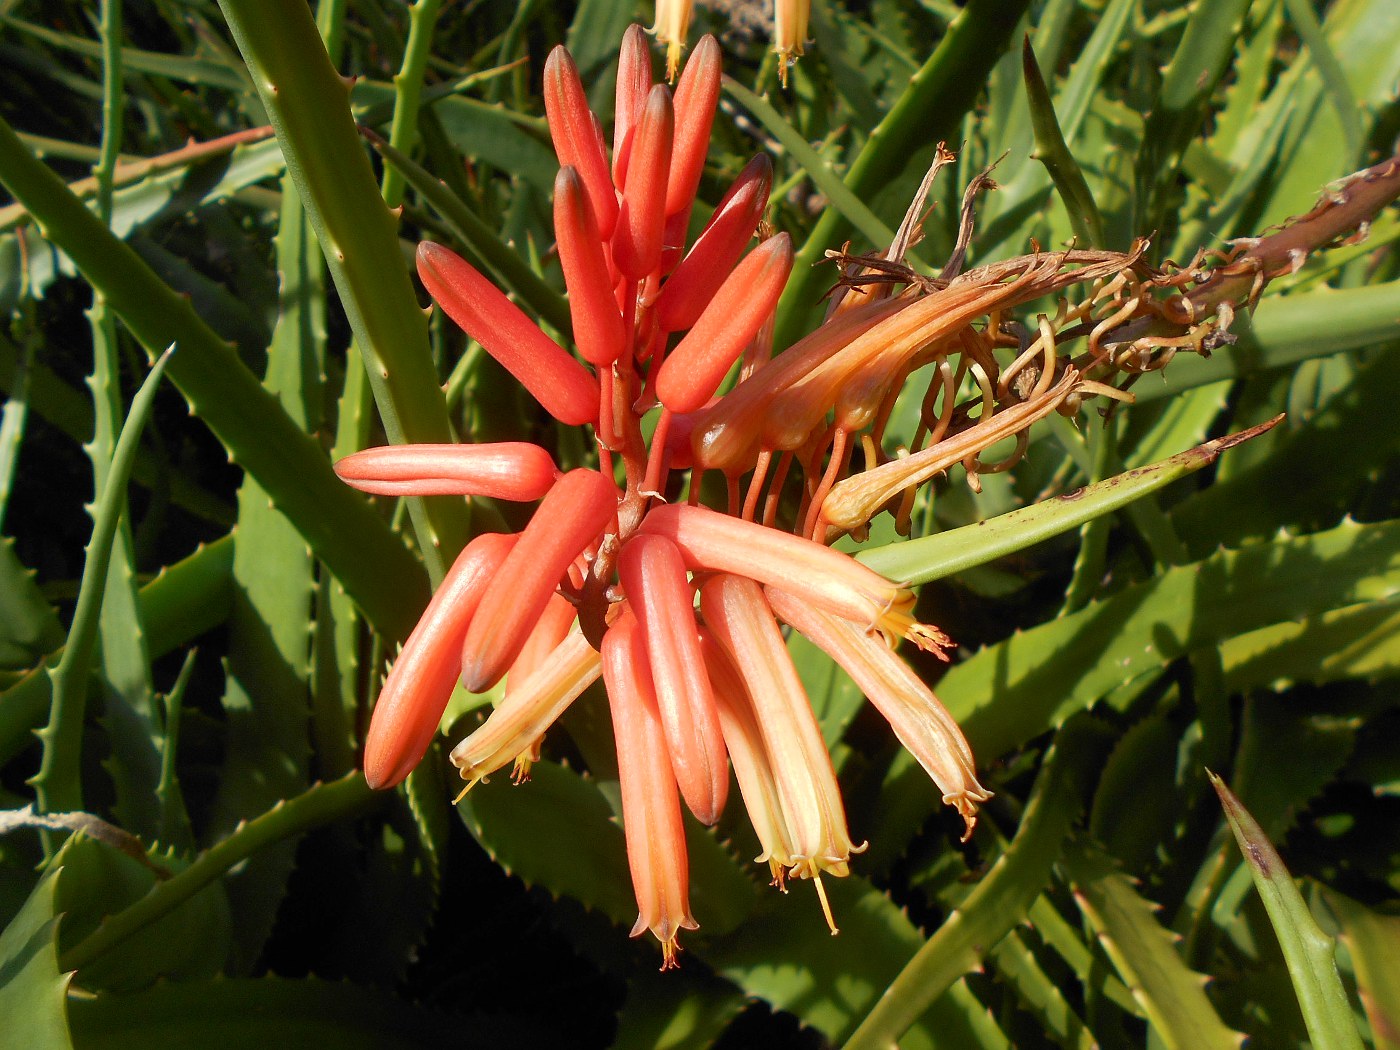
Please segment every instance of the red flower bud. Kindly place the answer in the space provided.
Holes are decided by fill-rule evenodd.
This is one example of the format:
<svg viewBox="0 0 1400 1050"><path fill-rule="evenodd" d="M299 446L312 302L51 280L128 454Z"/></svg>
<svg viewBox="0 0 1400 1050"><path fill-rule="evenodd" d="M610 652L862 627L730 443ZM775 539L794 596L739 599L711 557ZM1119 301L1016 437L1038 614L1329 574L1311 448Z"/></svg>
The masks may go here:
<svg viewBox="0 0 1400 1050"><path fill-rule="evenodd" d="M596 421L599 394L596 381L583 366L538 328L516 305L471 265L443 246L424 241L417 249L418 272L426 288L447 314L520 382L551 415L566 425L577 426Z"/></svg>
<svg viewBox="0 0 1400 1050"><path fill-rule="evenodd" d="M543 500L511 554L499 570L466 635L462 653L462 684L470 691L480 693L497 682L520 651L560 581L579 554L609 526L616 516L617 490L612 480L594 470L577 469L562 476Z"/></svg>
<svg viewBox="0 0 1400 1050"><path fill-rule="evenodd" d="M554 48L545 65L543 91L548 125L560 164L577 169L584 184L602 237L607 238L612 234L618 215L617 199L597 130L596 119L589 108L577 68L567 50L562 45Z"/></svg>
<svg viewBox="0 0 1400 1050"><path fill-rule="evenodd" d="M721 200L710 220L690 250L665 283L655 305L659 327L666 331L682 331L693 325L732 269L750 240L767 204L772 180L772 165L766 155L757 155L743 170Z"/></svg>
<svg viewBox="0 0 1400 1050"><path fill-rule="evenodd" d="M707 34L698 43L689 58L676 88L675 101L675 132L665 206L666 216L689 212L703 169L708 149L714 114L720 90L721 74L720 48L713 36Z"/></svg>
<svg viewBox="0 0 1400 1050"><path fill-rule="evenodd" d="M794 261L790 238L784 233L765 241L734 269L689 332L663 362L657 378L657 394L662 403L674 412L687 413L701 408L716 391L727 372L775 308Z"/></svg>
<svg viewBox="0 0 1400 1050"><path fill-rule="evenodd" d="M436 731L458 677L462 642L491 579L519 538L511 535L485 534L472 541L457 558L391 668L375 706L365 743L364 768L367 783L373 789L390 788L404 779L421 760Z"/></svg>
<svg viewBox="0 0 1400 1050"><path fill-rule="evenodd" d="M573 167L563 167L555 179L554 222L560 260L568 291L575 343L581 356L596 366L606 366L616 360L625 346L625 333L614 295L600 237L581 181Z"/></svg>
<svg viewBox="0 0 1400 1050"><path fill-rule="evenodd" d="M625 190L612 242L614 263L622 274L634 282L654 271L659 263L663 237L664 213L674 122L670 93L666 86L658 84L652 88L639 121L632 135Z"/></svg>
<svg viewBox="0 0 1400 1050"><path fill-rule="evenodd" d="M630 137L645 106L652 84L652 75L650 53L644 30L635 23L627 29L622 40L615 89L614 135L613 144L613 181L619 187L625 186L627 161L630 147Z"/></svg>

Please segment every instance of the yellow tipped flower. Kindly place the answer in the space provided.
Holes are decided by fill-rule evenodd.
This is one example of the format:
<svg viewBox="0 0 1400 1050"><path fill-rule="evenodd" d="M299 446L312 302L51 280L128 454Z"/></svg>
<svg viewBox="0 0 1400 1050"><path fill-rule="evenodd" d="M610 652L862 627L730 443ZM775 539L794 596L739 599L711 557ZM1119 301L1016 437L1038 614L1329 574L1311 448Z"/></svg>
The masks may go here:
<svg viewBox="0 0 1400 1050"><path fill-rule="evenodd" d="M771 763L783 818L792 838L792 876L816 879L829 926L837 933L819 881L822 873L843 877L849 873L849 854L862 851L850 838L835 773L813 711L761 587L750 578L722 574L707 581L701 589L701 606L707 624L737 668L753 701L766 753Z"/></svg>
<svg viewBox="0 0 1400 1050"><path fill-rule="evenodd" d="M901 743L916 758L942 791L943 801L957 808L965 822L964 840L971 835L976 823L976 806L991 797L976 779L973 755L959 726L931 691L898 656L845 621L829 615L780 590L768 588L764 591L775 614L827 652L847 673L890 724Z"/></svg>
<svg viewBox="0 0 1400 1050"><path fill-rule="evenodd" d="M517 688L513 689L480 727L452 750L450 758L468 784L463 794L481 780L530 751L534 744L580 694L601 675L600 656L578 632L566 637L549 658Z"/></svg>
<svg viewBox="0 0 1400 1050"><path fill-rule="evenodd" d="M783 816L773 767L764 746L754 704L742 677L720 644L709 631L701 629L701 646L717 703L725 740L748 815L763 850L754 862L769 864L773 885L785 891L786 870L795 864L790 834Z"/></svg>
<svg viewBox="0 0 1400 1050"><path fill-rule="evenodd" d="M914 595L906 588L892 582L843 553L816 542L698 506L674 505L653 508L641 525L641 532L665 536L676 545L689 568L732 573L789 591L868 630L879 632L891 646L900 638L908 638L921 648L941 649L948 641L939 631L912 619Z"/></svg>
<svg viewBox="0 0 1400 1050"><path fill-rule="evenodd" d="M795 63L796 59L805 53L805 43L808 37L808 25L811 5L810 0L775 0L774 50L779 56L779 74L782 84L786 88L788 67Z"/></svg>
<svg viewBox="0 0 1400 1050"><path fill-rule="evenodd" d="M693 0L657 0L655 25L652 30L659 42L666 46L667 60L667 81L674 81L680 66L681 56L685 48L694 6Z"/></svg>
<svg viewBox="0 0 1400 1050"><path fill-rule="evenodd" d="M621 549L617 569L642 638L675 780L691 812L707 826L716 823L725 805L729 785L727 756L718 712L696 633L692 590L680 552L663 537L639 533Z"/></svg>

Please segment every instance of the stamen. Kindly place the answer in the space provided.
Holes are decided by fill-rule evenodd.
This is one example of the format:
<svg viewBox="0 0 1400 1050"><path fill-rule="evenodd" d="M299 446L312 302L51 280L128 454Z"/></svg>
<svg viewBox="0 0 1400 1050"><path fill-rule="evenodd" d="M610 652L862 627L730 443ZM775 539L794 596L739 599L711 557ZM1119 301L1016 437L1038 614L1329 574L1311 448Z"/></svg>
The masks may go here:
<svg viewBox="0 0 1400 1050"><path fill-rule="evenodd" d="M833 915L820 874L815 874L813 878L822 910L832 936L839 935L839 930L835 923Z"/></svg>

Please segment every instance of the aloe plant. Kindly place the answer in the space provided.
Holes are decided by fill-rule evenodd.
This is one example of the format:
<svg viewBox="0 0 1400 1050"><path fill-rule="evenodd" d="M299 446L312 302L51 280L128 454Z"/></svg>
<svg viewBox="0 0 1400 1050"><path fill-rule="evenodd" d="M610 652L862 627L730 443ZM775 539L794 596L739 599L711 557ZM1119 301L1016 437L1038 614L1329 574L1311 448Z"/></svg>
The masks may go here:
<svg viewBox="0 0 1400 1050"><path fill-rule="evenodd" d="M1400 509L1395 500L1400 161L1393 158L1400 13L1390 1L832 3L783 5L778 38L745 4L668 5L411 3L34 4L0 7L0 388L0 1016L24 1046L281 1045L882 1046L1392 1045L1396 679L1400 676Z"/></svg>

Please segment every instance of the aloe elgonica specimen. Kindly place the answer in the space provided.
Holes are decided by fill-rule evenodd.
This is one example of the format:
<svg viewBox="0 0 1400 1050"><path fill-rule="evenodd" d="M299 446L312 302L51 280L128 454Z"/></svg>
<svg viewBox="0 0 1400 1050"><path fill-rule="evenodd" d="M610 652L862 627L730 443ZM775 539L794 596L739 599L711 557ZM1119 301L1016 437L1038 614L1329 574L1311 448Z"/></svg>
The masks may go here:
<svg viewBox="0 0 1400 1050"><path fill-rule="evenodd" d="M846 669L972 830L984 790L962 731L895 651L903 639L943 657L950 639L914 617L914 593L826 544L888 509L905 521L914 490L957 465L975 486L978 472L1005 469L1023 452L1027 427L1052 410L1072 415L1087 397L1132 398L1122 387L1181 348L1208 349L1230 318L1220 287L1248 294L1282 269L1273 238L1235 251L1218 278L1146 266L1143 243L1128 251L1040 251L963 272L964 240L938 278L913 273L898 256L846 257L854 280L887 284L841 305L817 331L770 359L771 319L794 258L784 234L749 248L772 188L772 165L757 157L741 173L693 244L684 241L718 95L719 47L708 37L696 46L675 90L653 82L642 31L633 26L622 43L612 157L569 54L558 47L545 66L546 117L561 165L553 213L578 357L549 337L470 264L442 245L419 246L419 275L435 300L563 425L593 427L598 466L561 472L544 448L519 443L374 449L348 458L338 468L345 481L381 495L441 495L542 501L520 536L477 541L438 595L392 671L371 725L365 770L375 787L398 782L428 746L455 680L481 692L509 673L503 702L450 755L469 787L509 764L525 780L547 730L592 681L605 679L617 738L624 827L640 916L634 934L650 929L662 944L663 968L675 965L678 931L695 927L689 908L681 802L704 824L718 821L727 801L731 765L774 881L847 875L856 846L846 822L838 781L774 615L809 637ZM932 365L914 442L892 453L884 450L884 426L910 375ZM1337 210L1324 208L1282 232L1291 253L1337 232ZM729 499L723 511L701 505L701 476L712 469L724 474ZM1398 181L1390 168L1354 185L1352 197L1374 204ZM1065 297L1031 326L1011 321L1009 310L1047 294ZM1002 440L1015 439L1012 455L989 465L978 457ZM1064 349L1081 337L1086 349L1073 358Z"/></svg>

